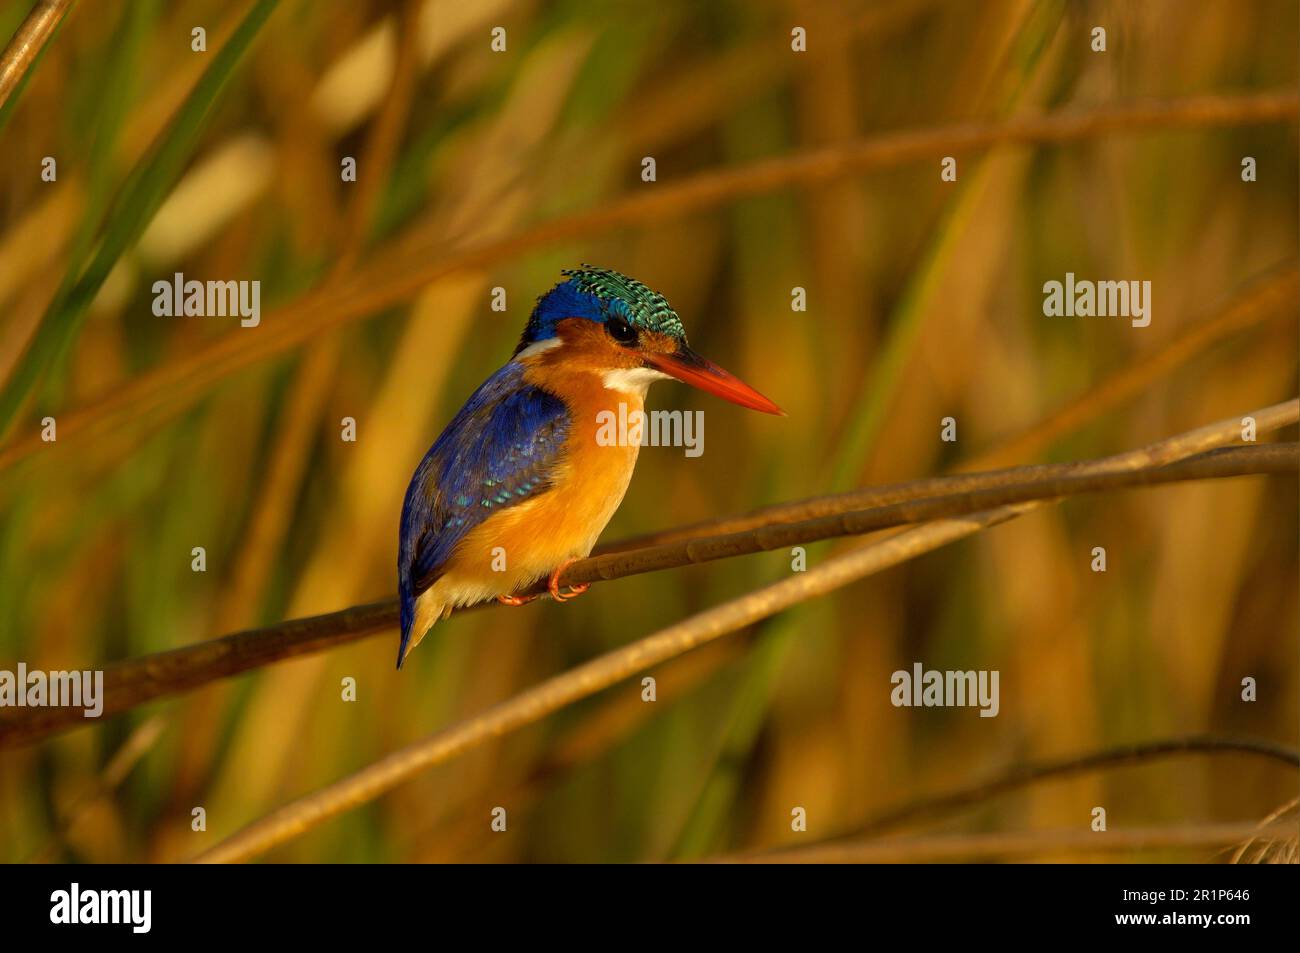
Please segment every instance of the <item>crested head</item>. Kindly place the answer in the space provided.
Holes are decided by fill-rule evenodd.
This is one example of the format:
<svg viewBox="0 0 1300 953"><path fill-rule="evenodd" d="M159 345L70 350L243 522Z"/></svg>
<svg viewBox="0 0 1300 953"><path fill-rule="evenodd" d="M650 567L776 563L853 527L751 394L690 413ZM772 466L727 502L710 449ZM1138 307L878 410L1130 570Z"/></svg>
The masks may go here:
<svg viewBox="0 0 1300 953"><path fill-rule="evenodd" d="M637 281L612 270L585 265L581 269L562 272L567 278L539 299L514 354L514 360L527 365L533 381L562 395L579 380L590 380L594 374L606 389L641 396L652 381L672 377L738 404L768 413L782 414L776 405L723 369L701 357L689 348L680 318L663 297Z"/></svg>
<svg viewBox="0 0 1300 953"><path fill-rule="evenodd" d="M558 323L567 318L583 318L602 325L612 320L624 322L637 330L663 334L685 344L685 330L677 314L664 297L640 282L613 270L584 264L582 268L561 271L567 278L540 297L520 340L516 353L532 345L556 337Z"/></svg>

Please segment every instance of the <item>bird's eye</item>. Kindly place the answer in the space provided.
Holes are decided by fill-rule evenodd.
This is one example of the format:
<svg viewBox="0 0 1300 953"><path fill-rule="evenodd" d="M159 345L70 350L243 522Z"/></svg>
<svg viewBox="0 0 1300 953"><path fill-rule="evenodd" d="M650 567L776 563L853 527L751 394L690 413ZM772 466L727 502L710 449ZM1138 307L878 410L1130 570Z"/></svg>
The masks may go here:
<svg viewBox="0 0 1300 953"><path fill-rule="evenodd" d="M635 346L638 342L638 331L621 317L612 316L605 323L606 330L616 343L625 346Z"/></svg>

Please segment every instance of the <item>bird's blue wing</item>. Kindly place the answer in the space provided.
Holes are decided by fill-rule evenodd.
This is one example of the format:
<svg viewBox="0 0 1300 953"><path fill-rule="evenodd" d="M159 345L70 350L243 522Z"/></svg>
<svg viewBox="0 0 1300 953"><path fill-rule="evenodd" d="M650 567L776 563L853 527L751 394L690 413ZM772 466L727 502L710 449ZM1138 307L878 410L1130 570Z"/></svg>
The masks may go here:
<svg viewBox="0 0 1300 953"><path fill-rule="evenodd" d="M470 398L423 458L408 488L402 512L399 554L399 577L403 650L410 635L415 599L433 584L461 538L491 515L549 489L569 428L569 411L561 399L524 381L522 365L512 361L495 373Z"/></svg>

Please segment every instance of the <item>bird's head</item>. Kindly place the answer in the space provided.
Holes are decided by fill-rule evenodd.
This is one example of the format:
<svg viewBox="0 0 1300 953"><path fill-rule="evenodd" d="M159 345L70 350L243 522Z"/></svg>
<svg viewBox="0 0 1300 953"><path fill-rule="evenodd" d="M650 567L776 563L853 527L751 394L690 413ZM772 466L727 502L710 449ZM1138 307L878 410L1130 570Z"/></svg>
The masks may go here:
<svg viewBox="0 0 1300 953"><path fill-rule="evenodd" d="M515 359L559 364L569 371L589 371L600 375L607 386L617 390L642 391L653 381L672 377L744 407L784 416L778 406L733 375L692 351L687 343L685 331L679 317L664 298L641 283L612 270L585 265L581 269L563 271L567 278L539 299L514 354Z"/></svg>

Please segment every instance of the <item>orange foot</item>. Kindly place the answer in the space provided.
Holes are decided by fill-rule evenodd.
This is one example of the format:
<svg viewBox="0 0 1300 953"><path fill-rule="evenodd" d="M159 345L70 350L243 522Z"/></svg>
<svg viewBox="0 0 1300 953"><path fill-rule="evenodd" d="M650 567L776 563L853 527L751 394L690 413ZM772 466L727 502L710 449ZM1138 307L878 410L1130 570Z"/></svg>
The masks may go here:
<svg viewBox="0 0 1300 953"><path fill-rule="evenodd" d="M498 595L497 600L503 604L511 606L521 606L530 602L539 597L537 595L525 596L503 595Z"/></svg>
<svg viewBox="0 0 1300 953"><path fill-rule="evenodd" d="M587 591L590 587L589 582L570 587L567 593L560 593L558 581L563 570L578 560L569 559L561 563L551 574L548 581L548 590L553 599L558 602L567 601Z"/></svg>

